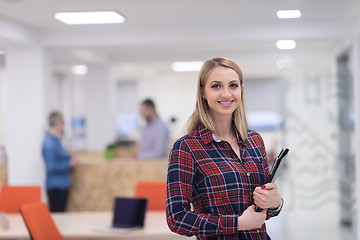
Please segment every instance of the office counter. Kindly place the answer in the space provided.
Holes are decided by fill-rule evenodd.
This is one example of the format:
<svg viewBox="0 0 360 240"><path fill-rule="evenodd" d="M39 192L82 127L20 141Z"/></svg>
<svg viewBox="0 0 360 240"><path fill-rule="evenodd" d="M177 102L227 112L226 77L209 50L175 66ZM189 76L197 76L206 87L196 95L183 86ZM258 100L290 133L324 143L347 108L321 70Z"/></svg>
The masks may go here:
<svg viewBox="0 0 360 240"><path fill-rule="evenodd" d="M6 183L7 183L7 165L3 163L0 163L0 186Z"/></svg>
<svg viewBox="0 0 360 240"><path fill-rule="evenodd" d="M126 158L122 158L110 161L105 160L102 154L86 153L76 154L80 160L80 164L72 171L73 183L69 196L68 211L108 211L112 209L114 196L134 196L134 191L136 182L142 180L152 180L157 181L166 180L167 163L167 159L147 160L138 160Z"/></svg>
<svg viewBox="0 0 360 240"><path fill-rule="evenodd" d="M105 160L103 153L75 153L80 161L79 165L72 171L73 184L69 194L68 211L107 211L112 210L113 202L115 196L126 196L130 197L134 196L135 185L137 181L143 180L166 181L167 159L143 160L138 160L127 158L119 158L111 161ZM0 186L7 182L7 166L4 164L0 164Z"/></svg>

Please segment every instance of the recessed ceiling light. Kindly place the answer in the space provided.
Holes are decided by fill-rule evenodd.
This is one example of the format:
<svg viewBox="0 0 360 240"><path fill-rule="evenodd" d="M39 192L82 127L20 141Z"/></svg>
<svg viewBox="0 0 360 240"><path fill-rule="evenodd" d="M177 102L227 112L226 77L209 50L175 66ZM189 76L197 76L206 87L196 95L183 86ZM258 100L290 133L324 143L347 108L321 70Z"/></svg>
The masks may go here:
<svg viewBox="0 0 360 240"><path fill-rule="evenodd" d="M282 19L287 18L300 18L301 16L301 12L298 10L281 10L277 11L277 14L278 18Z"/></svg>
<svg viewBox="0 0 360 240"><path fill-rule="evenodd" d="M293 40L278 40L276 43L277 48L280 49L294 49L296 46L296 42Z"/></svg>
<svg viewBox="0 0 360 240"><path fill-rule="evenodd" d="M192 61L188 62L174 62L172 65L172 70L178 72L195 72L200 70L203 64L203 62L201 61Z"/></svg>
<svg viewBox="0 0 360 240"><path fill-rule="evenodd" d="M126 20L123 16L118 13L114 11L97 11L93 12L59 12L54 15L54 17L58 20L63 22L67 24L103 24L118 23L122 23Z"/></svg>
<svg viewBox="0 0 360 240"><path fill-rule="evenodd" d="M292 68L293 66L293 61L291 57L289 56L282 56L277 59L276 58L275 65L278 69Z"/></svg>
<svg viewBox="0 0 360 240"><path fill-rule="evenodd" d="M87 73L88 69L89 68L85 65L74 65L71 70L72 70L72 73L76 75L85 75Z"/></svg>

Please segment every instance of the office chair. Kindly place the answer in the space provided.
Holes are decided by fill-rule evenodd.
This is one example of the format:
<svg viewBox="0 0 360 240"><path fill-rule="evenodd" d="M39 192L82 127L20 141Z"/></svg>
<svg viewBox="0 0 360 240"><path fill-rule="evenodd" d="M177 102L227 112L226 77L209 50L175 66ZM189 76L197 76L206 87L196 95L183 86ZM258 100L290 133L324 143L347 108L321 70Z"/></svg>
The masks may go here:
<svg viewBox="0 0 360 240"><path fill-rule="evenodd" d="M135 196L149 199L148 200L148 210L158 210L165 211L166 207L166 182L164 181L140 181L136 183Z"/></svg>
<svg viewBox="0 0 360 240"><path fill-rule="evenodd" d="M37 201L41 201L41 187L39 186L15 186L3 185L0 194L0 211L2 211L8 213L17 213L19 212L19 208L22 204L29 203Z"/></svg>
<svg viewBox="0 0 360 240"><path fill-rule="evenodd" d="M20 206L20 212L31 236L31 239L36 240L64 240L60 233L52 217L48 208L44 203L40 202L34 202L32 203L28 203Z"/></svg>

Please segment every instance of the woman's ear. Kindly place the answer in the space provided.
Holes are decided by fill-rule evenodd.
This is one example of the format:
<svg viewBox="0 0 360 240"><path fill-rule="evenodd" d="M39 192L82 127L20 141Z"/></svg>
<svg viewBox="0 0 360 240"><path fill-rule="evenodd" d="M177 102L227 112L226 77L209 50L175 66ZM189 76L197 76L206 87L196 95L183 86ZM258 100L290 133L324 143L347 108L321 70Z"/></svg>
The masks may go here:
<svg viewBox="0 0 360 240"><path fill-rule="evenodd" d="M206 99L205 94L203 88L201 90L201 96L205 101Z"/></svg>

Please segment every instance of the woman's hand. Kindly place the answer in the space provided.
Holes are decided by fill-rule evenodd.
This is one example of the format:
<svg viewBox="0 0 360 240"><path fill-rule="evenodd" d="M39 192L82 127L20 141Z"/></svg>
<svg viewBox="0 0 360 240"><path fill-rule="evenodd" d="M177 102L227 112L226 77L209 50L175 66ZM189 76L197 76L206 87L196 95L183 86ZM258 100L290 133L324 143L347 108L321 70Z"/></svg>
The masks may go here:
<svg viewBox="0 0 360 240"><path fill-rule="evenodd" d="M256 187L254 193L253 192L254 199L254 203L259 207L263 209L275 209L279 207L281 203L281 199L282 199L278 192L276 183L268 183L260 187Z"/></svg>
<svg viewBox="0 0 360 240"><path fill-rule="evenodd" d="M251 205L243 212L241 216L238 217L238 230L249 230L261 228L265 221L266 215L266 210L262 210L261 212L255 212L255 205Z"/></svg>

